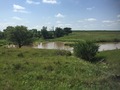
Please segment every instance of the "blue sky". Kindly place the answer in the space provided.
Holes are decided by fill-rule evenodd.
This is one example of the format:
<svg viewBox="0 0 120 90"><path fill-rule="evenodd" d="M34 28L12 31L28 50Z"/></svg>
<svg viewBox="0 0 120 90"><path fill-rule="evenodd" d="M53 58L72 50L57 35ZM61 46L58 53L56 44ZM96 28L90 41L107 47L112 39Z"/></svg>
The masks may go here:
<svg viewBox="0 0 120 90"><path fill-rule="evenodd" d="M120 30L120 0L0 0L0 30L2 30L6 28L8 26L25 25L26 26L30 29L35 28L39 30L43 27L41 26L47 26L49 30L54 26L55 27L70 27L74 30Z"/></svg>

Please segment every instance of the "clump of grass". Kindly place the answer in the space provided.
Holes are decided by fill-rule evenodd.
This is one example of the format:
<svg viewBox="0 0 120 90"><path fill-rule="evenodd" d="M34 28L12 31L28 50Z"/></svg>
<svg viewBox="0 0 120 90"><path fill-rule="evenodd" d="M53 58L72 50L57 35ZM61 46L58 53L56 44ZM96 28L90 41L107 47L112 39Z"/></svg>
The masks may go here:
<svg viewBox="0 0 120 90"><path fill-rule="evenodd" d="M48 66L44 66L46 67L42 68L48 72L50 72L54 70L53 66L49 65Z"/></svg>
<svg viewBox="0 0 120 90"><path fill-rule="evenodd" d="M3 51L3 52L0 53L3 55L5 55L7 53Z"/></svg>
<svg viewBox="0 0 120 90"><path fill-rule="evenodd" d="M24 56L24 54L22 53L18 53L17 56L23 58Z"/></svg>
<svg viewBox="0 0 120 90"><path fill-rule="evenodd" d="M2 45L4 44L0 44L0 47L4 46Z"/></svg>
<svg viewBox="0 0 120 90"><path fill-rule="evenodd" d="M19 70L23 68L22 65L23 64L17 63L16 64L12 64L14 70Z"/></svg>
<svg viewBox="0 0 120 90"><path fill-rule="evenodd" d="M44 79L43 75L39 75L35 77L37 78L35 79L39 80L43 80Z"/></svg>
<svg viewBox="0 0 120 90"><path fill-rule="evenodd" d="M66 56L71 56L72 55L70 51L62 50L56 50L55 53L55 55Z"/></svg>

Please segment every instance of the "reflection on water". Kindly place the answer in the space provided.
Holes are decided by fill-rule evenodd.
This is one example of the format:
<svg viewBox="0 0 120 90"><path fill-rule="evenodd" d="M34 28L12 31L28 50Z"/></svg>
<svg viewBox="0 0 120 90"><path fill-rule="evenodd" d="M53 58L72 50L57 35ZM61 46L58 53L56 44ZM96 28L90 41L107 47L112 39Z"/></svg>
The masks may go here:
<svg viewBox="0 0 120 90"><path fill-rule="evenodd" d="M64 50L68 50L72 52L73 50L73 48L68 46L63 45L66 43L62 42L43 42L45 43L41 43L36 47L34 48L47 49L57 49ZM99 46L99 51L110 50L116 49L120 49L120 43L106 43L104 44L99 44L100 48Z"/></svg>
<svg viewBox="0 0 120 90"><path fill-rule="evenodd" d="M72 51L74 49L72 47L66 46L65 47L64 42L43 42L45 43L41 43L36 47L34 48L47 49L54 49L67 50Z"/></svg>

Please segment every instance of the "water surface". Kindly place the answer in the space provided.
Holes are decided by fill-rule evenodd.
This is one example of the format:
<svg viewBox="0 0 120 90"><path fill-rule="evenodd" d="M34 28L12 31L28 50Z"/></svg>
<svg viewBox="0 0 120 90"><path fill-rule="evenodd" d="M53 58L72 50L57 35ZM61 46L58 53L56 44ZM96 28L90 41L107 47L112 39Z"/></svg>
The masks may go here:
<svg viewBox="0 0 120 90"><path fill-rule="evenodd" d="M64 50L68 50L72 52L73 51L73 47L63 45L66 43L62 42L44 42L42 43L41 43L36 46L35 47L35 48L46 49L57 49ZM99 51L104 51L109 50L120 49L120 43L103 43L98 45L101 47L99 47Z"/></svg>

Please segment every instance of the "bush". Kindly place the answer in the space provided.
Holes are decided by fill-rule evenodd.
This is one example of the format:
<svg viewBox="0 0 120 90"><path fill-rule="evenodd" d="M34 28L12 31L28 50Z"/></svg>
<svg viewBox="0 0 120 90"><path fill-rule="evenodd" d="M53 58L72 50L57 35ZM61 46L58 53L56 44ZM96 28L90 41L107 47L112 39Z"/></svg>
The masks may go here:
<svg viewBox="0 0 120 90"><path fill-rule="evenodd" d="M76 56L83 59L90 61L92 61L94 59L96 54L97 54L99 46L97 45L93 42L89 41L84 41L86 42L77 42L74 46L74 52L75 56Z"/></svg>

